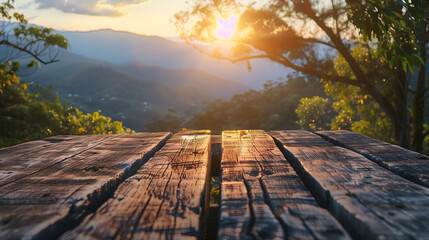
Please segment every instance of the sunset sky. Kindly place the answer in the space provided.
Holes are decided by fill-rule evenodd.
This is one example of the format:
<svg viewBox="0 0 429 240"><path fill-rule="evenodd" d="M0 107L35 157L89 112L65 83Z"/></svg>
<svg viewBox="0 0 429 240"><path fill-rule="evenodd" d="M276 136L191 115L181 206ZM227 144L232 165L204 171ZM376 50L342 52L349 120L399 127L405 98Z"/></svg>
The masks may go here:
<svg viewBox="0 0 429 240"><path fill-rule="evenodd" d="M83 31L107 28L132 32L145 35L156 35L166 37L170 37L177 36L176 29L172 21L175 13L185 9L193 5L193 0L15 0L16 11L24 14L32 23L60 30L76 30Z"/></svg>

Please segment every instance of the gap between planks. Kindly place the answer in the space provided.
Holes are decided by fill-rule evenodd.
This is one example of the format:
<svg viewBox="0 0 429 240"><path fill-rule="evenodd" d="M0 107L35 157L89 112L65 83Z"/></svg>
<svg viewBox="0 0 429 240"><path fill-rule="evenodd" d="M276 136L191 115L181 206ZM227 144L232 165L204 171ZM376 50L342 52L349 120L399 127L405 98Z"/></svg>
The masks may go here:
<svg viewBox="0 0 429 240"><path fill-rule="evenodd" d="M265 239L350 239L347 233L331 214L325 209L318 206L316 202L268 134L260 130L239 130L235 131L224 131L222 135L222 145L223 149L221 165L221 204L220 221L218 239L244 239L248 238Z"/></svg>
<svg viewBox="0 0 429 240"><path fill-rule="evenodd" d="M210 178L210 131L187 131L174 134L164 147L159 151L134 175L121 184L115 193L114 197L110 199L93 214L88 216L80 225L63 235L60 239L171 239L175 238L186 239L197 239L203 236L205 224L205 215L208 210L208 198Z"/></svg>

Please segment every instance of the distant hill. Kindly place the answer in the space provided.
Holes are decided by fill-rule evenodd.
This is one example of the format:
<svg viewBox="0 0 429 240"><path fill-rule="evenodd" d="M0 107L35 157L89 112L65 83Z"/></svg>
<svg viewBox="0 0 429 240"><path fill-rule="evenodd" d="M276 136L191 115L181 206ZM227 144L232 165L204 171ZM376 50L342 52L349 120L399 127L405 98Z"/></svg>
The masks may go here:
<svg viewBox="0 0 429 240"><path fill-rule="evenodd" d="M139 131L145 130L143 126L157 118L163 117L171 109L181 113L194 106L198 107L204 103L220 97L226 98L248 89L246 86L211 75L198 70L173 70L160 67L152 67L139 63L118 64L92 59L64 51L60 62L42 66L34 73L22 76L24 81L44 86L53 85L53 90L59 92L61 99L86 112L101 110L103 114L117 120L123 121L126 126Z"/></svg>
<svg viewBox="0 0 429 240"><path fill-rule="evenodd" d="M71 52L88 57L113 63L139 62L149 66L156 66L171 69L196 69L227 79L243 84L256 89L262 89L264 83L268 80L276 80L279 78L285 78L291 70L277 64L264 59L252 60L252 71L249 72L246 64L235 64L225 61L214 59L200 52L188 45L182 42L174 41L155 36L145 36L132 33L106 29L86 32L59 32L69 39L71 46Z"/></svg>
<svg viewBox="0 0 429 240"><path fill-rule="evenodd" d="M265 60L252 61L252 72L249 72L245 64L238 65L208 57L182 42L170 40L154 36L146 36L125 32L109 30L99 30L86 32L58 32L68 38L72 50L63 52L60 62L42 66L35 73L23 75L23 80L44 86L53 85L53 90L59 92L62 100L68 102L86 112L101 110L104 115L123 121L125 125L138 131L144 130L144 125L158 118L162 118L167 112L176 111L181 114L188 109L199 106L216 98L229 98L235 94L245 92L251 87L260 89L267 80L275 80L280 77L286 77L287 71L284 67L270 63Z"/></svg>
<svg viewBox="0 0 429 240"><path fill-rule="evenodd" d="M175 70L158 67L148 66L138 62L130 62L130 63L119 65L115 67L116 70L124 72L138 78L145 79L152 81L168 84L170 86L181 88L183 87L190 86L194 87L205 94L219 98L229 98L235 94L244 92L250 88L242 84L215 76L199 70L195 70L191 69L187 70Z"/></svg>

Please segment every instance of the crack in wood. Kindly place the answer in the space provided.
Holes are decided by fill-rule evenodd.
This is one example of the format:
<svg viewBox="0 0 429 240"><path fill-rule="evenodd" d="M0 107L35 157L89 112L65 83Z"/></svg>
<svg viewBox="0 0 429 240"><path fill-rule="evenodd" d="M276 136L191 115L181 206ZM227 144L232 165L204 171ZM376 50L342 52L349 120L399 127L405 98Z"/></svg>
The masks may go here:
<svg viewBox="0 0 429 240"><path fill-rule="evenodd" d="M114 196L104 203L93 215L83 220L81 224L65 235L61 239L91 238L102 239L122 238L131 239L146 239L196 237L202 234L202 228L200 223L203 219L204 212L203 205L209 200L205 196L206 188L208 181L207 177L208 172L210 135L208 131L194 131L175 134L159 152L153 157L132 177L118 187ZM198 168L192 167L198 165Z"/></svg>
<svg viewBox="0 0 429 240"><path fill-rule="evenodd" d="M238 131L224 131L222 137L223 153L222 157L221 176L222 181L221 196L221 214L218 237L223 238L281 239L285 238L296 239L350 239L348 235L338 222L324 209L317 207L317 204L281 153L270 136L264 132L254 130Z"/></svg>

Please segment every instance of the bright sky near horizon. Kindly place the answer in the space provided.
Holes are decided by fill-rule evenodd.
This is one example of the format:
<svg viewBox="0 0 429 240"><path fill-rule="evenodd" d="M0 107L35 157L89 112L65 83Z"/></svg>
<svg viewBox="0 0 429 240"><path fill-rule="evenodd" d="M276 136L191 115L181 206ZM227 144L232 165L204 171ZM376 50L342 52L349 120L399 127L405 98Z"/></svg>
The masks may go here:
<svg viewBox="0 0 429 240"><path fill-rule="evenodd" d="M194 1L190 0L15 0L15 11L24 14L31 23L60 30L83 31L108 28L112 29L132 32L145 35L155 35L165 37L172 37L177 36L177 32L173 22L174 14L192 6Z"/></svg>

